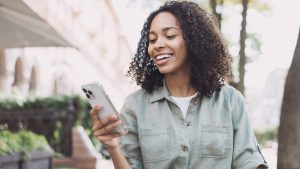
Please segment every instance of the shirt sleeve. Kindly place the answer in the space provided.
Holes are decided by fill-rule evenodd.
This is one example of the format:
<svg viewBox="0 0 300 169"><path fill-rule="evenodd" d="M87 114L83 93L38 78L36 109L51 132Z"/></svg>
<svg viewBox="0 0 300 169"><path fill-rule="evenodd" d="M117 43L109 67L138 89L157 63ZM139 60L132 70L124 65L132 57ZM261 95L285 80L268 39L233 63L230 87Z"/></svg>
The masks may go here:
<svg viewBox="0 0 300 169"><path fill-rule="evenodd" d="M268 166L264 158L258 145L253 131L250 124L246 110L245 106L245 102L243 97L238 91L233 91L231 96L231 100L233 120L234 139L233 156L232 168L237 169L255 169L259 167L263 169L268 168Z"/></svg>
<svg viewBox="0 0 300 169"><path fill-rule="evenodd" d="M133 169L144 169L142 159L141 152L139 144L138 134L137 121L136 116L133 111L130 107L131 107L129 99L127 98L121 110L120 118L125 125L128 131L128 134L124 136L120 139L121 148L125 157L130 165Z"/></svg>

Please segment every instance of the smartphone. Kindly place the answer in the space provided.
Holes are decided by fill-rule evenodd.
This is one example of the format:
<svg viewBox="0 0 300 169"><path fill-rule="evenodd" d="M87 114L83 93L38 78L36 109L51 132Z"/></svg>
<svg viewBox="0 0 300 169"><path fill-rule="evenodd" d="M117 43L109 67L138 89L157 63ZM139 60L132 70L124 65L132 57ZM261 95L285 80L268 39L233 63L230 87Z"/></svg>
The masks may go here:
<svg viewBox="0 0 300 169"><path fill-rule="evenodd" d="M97 105L101 105L102 107L98 115L99 118L101 119L114 114L119 118L119 114L112 103L101 84L99 82L96 82L87 84L81 86L82 90L92 107L96 106ZM120 126L112 130L112 133L119 133L127 131L127 130L124 124L121 124Z"/></svg>

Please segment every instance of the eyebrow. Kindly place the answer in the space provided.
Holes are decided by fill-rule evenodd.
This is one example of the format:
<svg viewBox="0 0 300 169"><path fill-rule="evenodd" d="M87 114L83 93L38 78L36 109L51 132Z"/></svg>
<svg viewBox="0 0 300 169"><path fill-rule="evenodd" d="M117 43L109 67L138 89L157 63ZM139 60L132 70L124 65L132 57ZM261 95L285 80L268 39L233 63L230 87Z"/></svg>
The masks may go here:
<svg viewBox="0 0 300 169"><path fill-rule="evenodd" d="M179 31L179 28L173 27L165 27L164 29L163 27L163 32L165 32L171 29L175 29ZM152 31L150 31L149 34L156 34Z"/></svg>

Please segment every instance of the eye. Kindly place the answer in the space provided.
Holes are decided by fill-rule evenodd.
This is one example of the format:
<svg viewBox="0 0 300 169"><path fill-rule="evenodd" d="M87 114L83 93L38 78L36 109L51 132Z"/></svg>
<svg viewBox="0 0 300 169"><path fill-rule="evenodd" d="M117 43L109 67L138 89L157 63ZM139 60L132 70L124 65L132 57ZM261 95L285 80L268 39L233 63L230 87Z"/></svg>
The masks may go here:
<svg viewBox="0 0 300 169"><path fill-rule="evenodd" d="M156 39L149 39L149 43L152 44L156 42Z"/></svg>
<svg viewBox="0 0 300 169"><path fill-rule="evenodd" d="M168 40L169 39L173 39L177 36L175 35L168 35L170 36L166 36Z"/></svg>

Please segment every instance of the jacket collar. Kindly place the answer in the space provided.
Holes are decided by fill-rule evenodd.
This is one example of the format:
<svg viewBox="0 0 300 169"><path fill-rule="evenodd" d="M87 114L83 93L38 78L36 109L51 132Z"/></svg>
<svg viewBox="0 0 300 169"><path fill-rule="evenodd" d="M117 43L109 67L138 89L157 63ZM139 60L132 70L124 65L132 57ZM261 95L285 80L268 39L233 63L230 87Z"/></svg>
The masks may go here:
<svg viewBox="0 0 300 169"><path fill-rule="evenodd" d="M158 88L159 89L154 90L152 94L150 96L150 101L151 103L154 102L161 100L165 98L166 99L170 98L170 95L168 90L166 84L165 80L163 80L163 86Z"/></svg>
<svg viewBox="0 0 300 169"><path fill-rule="evenodd" d="M150 101L151 103L162 100L163 99L172 100L172 99L168 90L166 84L165 80L163 80L163 86L158 88L159 89L154 90L152 94L150 96ZM196 102L198 99L199 101L199 94L197 97L192 100ZM201 97L204 97L201 95L200 93Z"/></svg>

